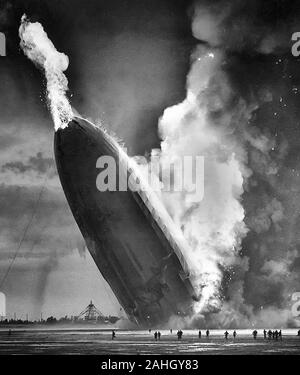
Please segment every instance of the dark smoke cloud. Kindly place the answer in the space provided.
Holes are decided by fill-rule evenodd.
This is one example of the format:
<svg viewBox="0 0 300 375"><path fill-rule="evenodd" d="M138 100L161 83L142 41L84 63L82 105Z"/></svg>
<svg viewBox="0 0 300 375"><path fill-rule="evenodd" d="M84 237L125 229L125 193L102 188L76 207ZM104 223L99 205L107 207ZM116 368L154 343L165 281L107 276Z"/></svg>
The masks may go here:
<svg viewBox="0 0 300 375"><path fill-rule="evenodd" d="M221 0L217 0L211 1L207 0L205 1L196 1L195 11L193 23L193 34L199 39L207 43L212 47L219 47L231 51L247 51L251 54L256 52L266 54L274 53L281 54L290 50L291 42L291 35L298 30L299 22L299 6L296 1L284 0L270 0L264 1L256 0L252 1L236 0L227 1Z"/></svg>
<svg viewBox="0 0 300 375"><path fill-rule="evenodd" d="M250 232L243 241L241 255L248 261L229 270L229 278L224 277L224 307L221 314L211 314L207 319L213 324L233 326L240 325L293 324L290 312L291 294L300 288L300 279L298 269L300 255L299 251L300 197L300 133L299 120L300 112L298 88L300 78L299 61L291 53L291 37L293 33L300 30L300 7L298 1L196 1L193 22L193 34L209 48L215 48L224 51L224 60L221 72L217 72L216 80L210 81L209 103L214 103L210 110L210 115L216 124L224 127L227 114L237 110L242 101L251 114L246 127L242 127L238 122L229 124L245 153L239 156L245 163L243 206L246 212L245 222ZM223 86L228 88L230 95L222 97ZM215 106L214 92L218 93L216 97L222 101Z"/></svg>
<svg viewBox="0 0 300 375"><path fill-rule="evenodd" d="M0 3L0 22L1 30L4 31L11 23L12 22L13 6L11 2L5 0L1 0Z"/></svg>
<svg viewBox="0 0 300 375"><path fill-rule="evenodd" d="M10 170L16 173L25 173L29 171L35 171L39 174L42 174L49 173L49 169L53 170L52 174L53 174L55 167L53 158L44 158L42 152L37 152L36 156L32 156L28 159L27 163L23 163L22 161L10 162L7 163L2 166L2 171Z"/></svg>

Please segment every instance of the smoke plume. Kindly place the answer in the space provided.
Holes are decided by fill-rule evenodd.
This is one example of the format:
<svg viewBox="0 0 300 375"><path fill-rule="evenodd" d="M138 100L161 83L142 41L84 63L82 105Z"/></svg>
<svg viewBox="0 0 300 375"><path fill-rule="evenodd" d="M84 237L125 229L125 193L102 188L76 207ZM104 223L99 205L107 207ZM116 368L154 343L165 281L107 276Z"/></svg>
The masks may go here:
<svg viewBox="0 0 300 375"><path fill-rule="evenodd" d="M25 55L39 67L44 70L47 82L47 94L48 102L54 123L55 129L66 127L73 116L72 109L66 96L66 92L68 89L68 81L63 72L68 68L69 60L67 56L63 53L58 52L53 44L49 39L41 24L37 22L33 23L29 22L25 14L23 15L19 31L19 35L21 40L20 45Z"/></svg>
<svg viewBox="0 0 300 375"><path fill-rule="evenodd" d="M289 39L296 26L296 18L292 5L284 9L280 22L276 22L277 1L268 5L268 10L259 2L233 1L229 3L225 1L204 1L195 2L192 24L193 33L200 43L193 54L191 68L187 78L186 98L182 103L166 109L159 122L159 132L162 139L160 161L163 169L170 161L188 155L203 155L205 159L205 191L203 200L191 201L188 193L162 192L162 197L168 210L176 223L180 226L193 251L192 255L202 292L202 299L195 304L195 316L189 323L205 321L213 326L241 327L296 324L291 315L289 300L299 284L299 277L296 271L299 266L299 240L295 226L299 219L296 208L292 208L291 199L295 194L299 199L299 188L295 186L293 193L285 188L284 178L296 174L295 164L291 166L291 154L300 148L297 144L292 147L289 132L282 124L274 123L279 115L284 116L288 100L289 83L283 82L281 87L274 83L275 71L269 66L283 63L283 58L290 48ZM283 79L288 77L288 60L285 56ZM268 68L271 72L267 78L262 75Z"/></svg>
<svg viewBox="0 0 300 375"><path fill-rule="evenodd" d="M244 221L244 210L241 203L241 197L243 193L243 180L248 176L249 172L245 164L246 157L237 127L243 128L251 115L253 107L248 107L244 102L236 100L226 77L222 72L223 54L217 50L198 47L193 55L193 63L188 78L186 99L181 103L165 110L159 124L159 128L162 139L160 161L163 170L170 162L187 155L194 156L204 156L204 198L200 200L190 199L191 193L184 191L177 193L162 191L162 197L176 224L180 227L193 250L191 255L194 261L194 267L198 277L198 282L202 289L201 301L195 304L195 312L203 314L221 309L222 295L220 291L224 270L240 262L241 242L247 231ZM233 101L237 103L232 106Z"/></svg>

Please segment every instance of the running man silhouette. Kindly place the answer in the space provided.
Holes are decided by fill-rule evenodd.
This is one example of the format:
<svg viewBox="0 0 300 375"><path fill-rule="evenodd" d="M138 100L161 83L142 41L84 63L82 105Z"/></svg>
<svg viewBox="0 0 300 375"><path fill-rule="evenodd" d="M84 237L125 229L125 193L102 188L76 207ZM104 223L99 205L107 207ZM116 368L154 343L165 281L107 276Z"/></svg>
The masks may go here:
<svg viewBox="0 0 300 375"><path fill-rule="evenodd" d="M264 339L268 338L267 337L267 332L264 328L263 332L264 336Z"/></svg>

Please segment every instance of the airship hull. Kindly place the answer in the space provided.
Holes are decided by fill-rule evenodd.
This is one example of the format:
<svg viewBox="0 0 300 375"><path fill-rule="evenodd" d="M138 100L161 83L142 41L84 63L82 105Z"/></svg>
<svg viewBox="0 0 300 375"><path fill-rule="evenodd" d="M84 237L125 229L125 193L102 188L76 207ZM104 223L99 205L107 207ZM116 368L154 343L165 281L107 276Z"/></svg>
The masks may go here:
<svg viewBox="0 0 300 375"><path fill-rule="evenodd" d="M119 157L109 138L104 132L83 119L75 117L66 128L56 130L54 145L57 168L63 189L74 217L85 240L88 249L101 273L110 286L127 315L130 319L140 325L149 327L155 324L166 322L171 316L178 315L182 316L187 315L191 312L194 290L178 256L167 237L159 227L152 214L138 193L130 190L124 191L99 191L95 183L100 172L96 167L97 161L100 156L106 155L114 157L119 168Z"/></svg>

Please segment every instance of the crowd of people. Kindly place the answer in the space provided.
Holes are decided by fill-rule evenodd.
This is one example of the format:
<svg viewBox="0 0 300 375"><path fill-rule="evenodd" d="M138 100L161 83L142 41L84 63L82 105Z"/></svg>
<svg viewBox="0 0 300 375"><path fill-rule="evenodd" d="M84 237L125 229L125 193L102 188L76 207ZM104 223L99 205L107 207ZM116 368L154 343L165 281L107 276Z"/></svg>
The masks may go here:
<svg viewBox="0 0 300 375"><path fill-rule="evenodd" d="M264 339L269 339L278 340L278 339L282 340L282 332L281 330L277 330L271 331L273 330L266 331L264 328L263 333ZM161 333L156 331L154 334L155 341L160 340L161 336ZM177 334L178 340L181 340L183 335L183 331L181 329L177 331ZM257 329L252 332L253 339L257 339L258 333ZM224 333L225 340L228 340L230 333L226 330ZM237 335L237 333L235 329L232 334L233 339L236 339ZM205 334L207 339L210 335L210 330L206 330ZM198 337L200 340L202 336L202 332L200 329L198 332ZM299 330L297 335L300 336L300 330ZM172 334L172 329L170 329L170 333ZM151 329L149 329L149 332L151 332Z"/></svg>
<svg viewBox="0 0 300 375"><path fill-rule="evenodd" d="M277 330L277 329L273 331L269 329L268 331L264 329L263 332L264 339L272 340L282 340L282 330ZM154 334L154 340L156 341L160 341L161 337L161 332L159 331L155 331ZM178 340L181 340L183 335L183 331L181 329L176 332L178 333L177 334ZM257 339L258 333L257 329L252 332L253 339ZM224 337L227 341L230 334L227 330L224 333ZM235 329L232 334L233 339L236 339L237 335L237 333ZM205 333L207 339L209 338L210 334L210 332L208 328ZM198 332L198 338L201 339L202 335L202 333L200 329ZM112 341L116 336L115 331L113 329L112 334ZM297 334L300 338L300 330L298 330ZM172 334L173 330L171 328L170 330L170 334ZM149 333L151 333L151 329L149 329Z"/></svg>
<svg viewBox="0 0 300 375"><path fill-rule="evenodd" d="M281 330L277 331L278 330L273 331L269 330L268 332L265 330L263 331L265 340L268 337L269 340L272 339L278 340L278 337L281 341L282 339L282 332ZM298 334L299 336L299 332L298 330Z"/></svg>

